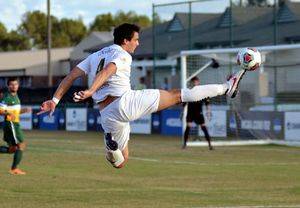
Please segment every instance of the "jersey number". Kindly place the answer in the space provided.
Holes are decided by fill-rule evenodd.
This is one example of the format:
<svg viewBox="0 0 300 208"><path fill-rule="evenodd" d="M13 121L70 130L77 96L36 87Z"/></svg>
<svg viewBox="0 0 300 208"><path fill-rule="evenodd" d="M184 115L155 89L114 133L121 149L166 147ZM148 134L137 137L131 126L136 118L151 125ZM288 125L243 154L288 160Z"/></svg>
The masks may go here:
<svg viewBox="0 0 300 208"><path fill-rule="evenodd" d="M105 61L105 58L101 59L99 63L96 71L96 75L103 69Z"/></svg>

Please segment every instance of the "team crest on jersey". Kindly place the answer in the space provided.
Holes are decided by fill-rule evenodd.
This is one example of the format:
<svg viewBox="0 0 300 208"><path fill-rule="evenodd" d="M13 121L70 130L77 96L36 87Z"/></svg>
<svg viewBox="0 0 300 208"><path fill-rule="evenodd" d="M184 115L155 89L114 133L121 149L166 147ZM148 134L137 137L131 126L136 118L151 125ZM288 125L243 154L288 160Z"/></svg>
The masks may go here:
<svg viewBox="0 0 300 208"><path fill-rule="evenodd" d="M127 61L125 57L121 58L121 61L126 62Z"/></svg>

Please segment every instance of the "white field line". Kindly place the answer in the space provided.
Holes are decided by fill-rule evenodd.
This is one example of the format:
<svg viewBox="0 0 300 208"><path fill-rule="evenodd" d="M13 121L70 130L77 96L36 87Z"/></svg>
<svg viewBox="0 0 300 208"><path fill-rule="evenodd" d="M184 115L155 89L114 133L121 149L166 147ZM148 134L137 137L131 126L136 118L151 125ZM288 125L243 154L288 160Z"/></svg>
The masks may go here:
<svg viewBox="0 0 300 208"><path fill-rule="evenodd" d="M300 204L298 205L259 205L243 206L219 206L215 207L215 206L197 207L189 207L192 208L300 208Z"/></svg>
<svg viewBox="0 0 300 208"><path fill-rule="evenodd" d="M246 166L244 165L251 166L262 166L266 165L273 166L280 166L293 165L297 166L300 165L300 162L280 163L264 162L258 163L248 162L242 163L244 162L234 163L209 163L201 162L189 161L171 160L173 161L167 160L163 160L152 158L138 157L130 156L129 159L137 160L141 161L159 163L176 164L191 165L212 166ZM95 149L87 150L78 150L58 149L42 147L28 147L29 150L37 150L45 152L58 152L77 154L101 155L104 155L104 151L95 151Z"/></svg>
<svg viewBox="0 0 300 208"><path fill-rule="evenodd" d="M66 143L70 144L68 143L73 144L71 143L78 144L87 144L88 142L83 140L79 140L63 139L42 139L32 138L28 141L41 142L57 143Z"/></svg>
<svg viewBox="0 0 300 208"><path fill-rule="evenodd" d="M37 142L41 142L58 143L62 143L73 144L71 143L78 144L88 144L88 142L86 141L66 139L46 139L48 140L42 139L37 139L33 138L29 140L31 140ZM279 149L274 148L270 149L256 149L256 151L261 151L284 152L291 153L300 154L300 149L299 147L299 151L294 149ZM232 149L236 149L240 146L221 146L220 149L223 150L225 149L223 148ZM249 151L253 150L250 148L244 147L246 146L241 146L241 150L251 150ZM203 143L204 148L205 147L207 146L207 142L200 142L198 143ZM143 145L138 145L141 146L145 146ZM193 147L197 147L195 146L190 146ZM218 150L217 148L216 150Z"/></svg>

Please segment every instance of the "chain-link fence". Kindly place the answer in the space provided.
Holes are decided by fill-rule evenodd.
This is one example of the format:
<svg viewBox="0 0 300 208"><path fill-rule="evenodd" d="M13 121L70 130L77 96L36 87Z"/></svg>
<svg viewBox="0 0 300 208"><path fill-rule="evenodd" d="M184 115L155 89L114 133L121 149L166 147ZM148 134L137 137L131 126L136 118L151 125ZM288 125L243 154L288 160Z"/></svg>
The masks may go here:
<svg viewBox="0 0 300 208"><path fill-rule="evenodd" d="M180 64L178 58L181 50L188 50L212 48L226 48L286 44L291 44L300 41L300 22L297 17L300 17L300 4L296 2L284 1L273 0L265 1L266 5L256 6L249 6L247 0L197 0L192 1L153 5L153 29L152 33L153 45L153 63L152 86L158 88L167 87L171 88L180 87ZM161 63L166 60L177 60L177 65L168 65ZM277 88L273 86L274 94L277 94ZM275 69L275 77L279 74ZM279 77L274 79L278 81Z"/></svg>

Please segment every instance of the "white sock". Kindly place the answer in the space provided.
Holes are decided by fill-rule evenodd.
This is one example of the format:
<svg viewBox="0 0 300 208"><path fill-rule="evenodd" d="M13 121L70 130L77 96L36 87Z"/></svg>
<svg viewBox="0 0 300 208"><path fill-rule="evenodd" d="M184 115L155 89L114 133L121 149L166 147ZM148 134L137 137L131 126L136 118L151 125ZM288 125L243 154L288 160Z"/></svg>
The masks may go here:
<svg viewBox="0 0 300 208"><path fill-rule="evenodd" d="M222 84L216 84L202 85L196 86L191 89L182 89L181 92L181 101L184 102L192 102L199 101L206 98L211 98L216 96L225 94L228 88L228 84L226 83Z"/></svg>

